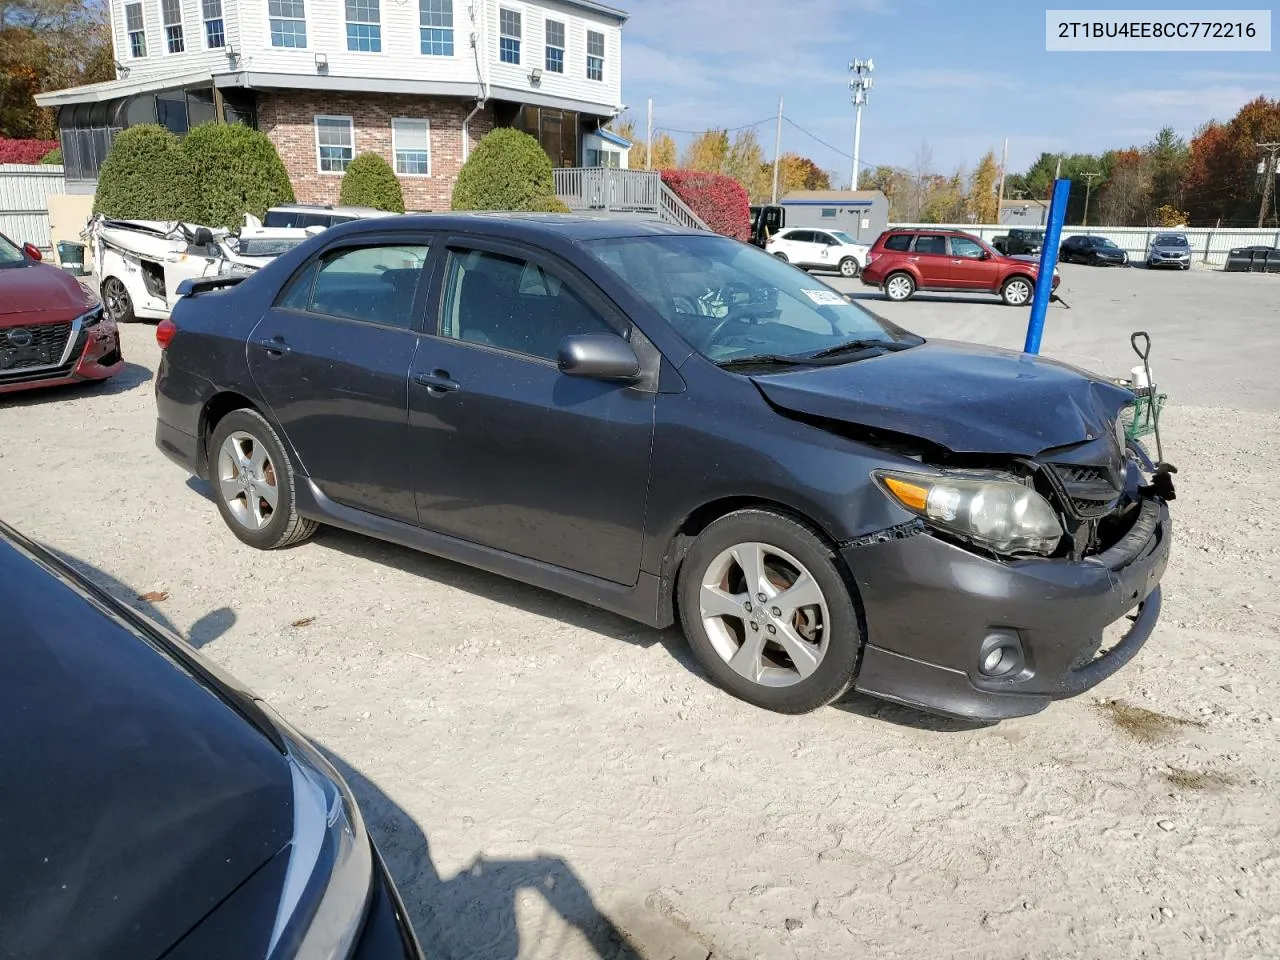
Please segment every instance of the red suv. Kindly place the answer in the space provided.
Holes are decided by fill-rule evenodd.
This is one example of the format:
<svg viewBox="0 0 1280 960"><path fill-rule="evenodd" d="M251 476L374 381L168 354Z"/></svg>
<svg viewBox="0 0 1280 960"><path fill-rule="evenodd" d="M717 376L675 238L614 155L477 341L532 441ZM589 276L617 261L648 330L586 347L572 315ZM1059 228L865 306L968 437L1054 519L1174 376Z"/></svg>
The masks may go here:
<svg viewBox="0 0 1280 960"><path fill-rule="evenodd" d="M1037 257L1003 256L977 237L960 231L913 229L897 229L884 232L877 239L867 256L861 279L864 284L883 288L888 300L905 301L918 290L940 290L999 294L1007 305L1024 306L1031 302L1039 266ZM1055 290L1061 277L1055 272L1052 284Z"/></svg>

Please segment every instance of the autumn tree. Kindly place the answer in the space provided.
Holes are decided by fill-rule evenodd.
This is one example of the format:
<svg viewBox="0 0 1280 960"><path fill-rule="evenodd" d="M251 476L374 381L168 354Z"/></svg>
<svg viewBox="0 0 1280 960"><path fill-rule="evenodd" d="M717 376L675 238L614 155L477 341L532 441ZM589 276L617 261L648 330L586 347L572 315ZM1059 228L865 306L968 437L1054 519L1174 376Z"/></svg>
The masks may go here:
<svg viewBox="0 0 1280 960"><path fill-rule="evenodd" d="M1150 177L1150 194L1147 207L1152 211L1165 206L1181 209L1183 199L1183 185L1188 159L1188 148L1185 140L1177 135L1172 127L1165 126L1144 149Z"/></svg>
<svg viewBox="0 0 1280 960"><path fill-rule="evenodd" d="M764 202L770 198L771 188L771 167L765 164L755 128L746 128L738 133L729 148L725 159L723 172L737 179L746 189L751 202Z"/></svg>
<svg viewBox="0 0 1280 960"><path fill-rule="evenodd" d="M918 216L918 210L913 210L912 206L915 189L914 179L910 171L899 167L883 165L877 167L861 183L868 189L880 190L887 197L889 204L889 220L896 222L910 222Z"/></svg>
<svg viewBox="0 0 1280 960"><path fill-rule="evenodd" d="M680 165L683 169L704 172L722 173L724 170L730 147L728 131L712 129L695 136L685 149Z"/></svg>
<svg viewBox="0 0 1280 960"><path fill-rule="evenodd" d="M989 150L980 160L970 180L969 191L965 206L967 215L972 222L984 224L994 224L998 222L998 199L996 193L999 168L994 152Z"/></svg>
<svg viewBox="0 0 1280 960"><path fill-rule="evenodd" d="M1257 216L1261 185L1256 166L1261 158L1256 143L1280 141L1280 100L1260 96L1243 107L1232 120L1225 124L1213 122L1203 126L1190 143L1182 185L1187 208L1193 219L1212 224L1217 218L1253 222Z"/></svg>
<svg viewBox="0 0 1280 960"><path fill-rule="evenodd" d="M674 140L669 134L659 133L653 138L651 164L652 169L656 170L671 169L677 167L678 157L677 145ZM635 164L637 167L643 165L644 157L640 156Z"/></svg>
<svg viewBox="0 0 1280 960"><path fill-rule="evenodd" d="M813 160L795 153L783 153L779 159L778 194L780 198L793 191L802 190L828 190L832 188L828 173L817 166ZM771 190L773 164L768 162L765 166L768 175Z"/></svg>
<svg viewBox="0 0 1280 960"><path fill-rule="evenodd" d="M1112 153L1110 174L1099 193L1098 209L1101 223L1109 225L1147 225L1151 178L1147 158L1140 149L1132 148Z"/></svg>

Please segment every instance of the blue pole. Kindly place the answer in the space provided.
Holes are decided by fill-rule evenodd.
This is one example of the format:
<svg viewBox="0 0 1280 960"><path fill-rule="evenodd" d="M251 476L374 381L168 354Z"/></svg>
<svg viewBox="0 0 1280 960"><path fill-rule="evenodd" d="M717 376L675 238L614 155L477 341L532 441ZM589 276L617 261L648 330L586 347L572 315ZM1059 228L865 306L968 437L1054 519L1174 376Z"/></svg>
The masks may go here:
<svg viewBox="0 0 1280 960"><path fill-rule="evenodd" d="M1030 318L1023 351L1032 354L1039 353L1047 309L1053 291L1052 282L1053 274L1056 267L1061 234L1067 208L1071 181L1065 177L1055 181L1049 213L1045 239L1042 249Z"/></svg>

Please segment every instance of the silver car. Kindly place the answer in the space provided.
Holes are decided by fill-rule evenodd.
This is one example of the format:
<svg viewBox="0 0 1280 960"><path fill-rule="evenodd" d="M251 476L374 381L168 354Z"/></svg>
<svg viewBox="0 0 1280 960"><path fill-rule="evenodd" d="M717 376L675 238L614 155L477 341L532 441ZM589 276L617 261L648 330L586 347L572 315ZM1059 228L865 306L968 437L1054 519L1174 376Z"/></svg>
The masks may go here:
<svg viewBox="0 0 1280 960"><path fill-rule="evenodd" d="M1148 268L1175 266L1184 270L1189 269L1191 264L1191 254L1189 242L1185 234L1167 233L1155 236L1147 255L1146 262Z"/></svg>

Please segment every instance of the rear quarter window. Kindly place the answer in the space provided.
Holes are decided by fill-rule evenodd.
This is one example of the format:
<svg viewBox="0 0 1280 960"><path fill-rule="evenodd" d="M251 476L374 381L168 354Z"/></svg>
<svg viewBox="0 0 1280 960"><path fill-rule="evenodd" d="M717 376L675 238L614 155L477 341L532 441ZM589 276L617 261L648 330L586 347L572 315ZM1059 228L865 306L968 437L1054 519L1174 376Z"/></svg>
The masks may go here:
<svg viewBox="0 0 1280 960"><path fill-rule="evenodd" d="M913 235L909 234L895 234L887 238L884 244L885 249L905 252L909 249Z"/></svg>

